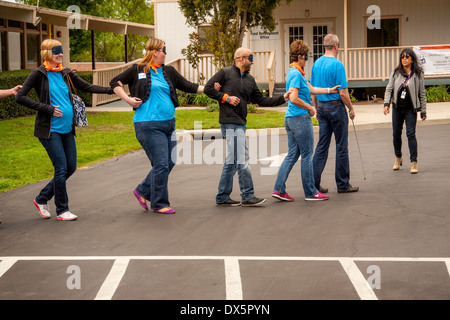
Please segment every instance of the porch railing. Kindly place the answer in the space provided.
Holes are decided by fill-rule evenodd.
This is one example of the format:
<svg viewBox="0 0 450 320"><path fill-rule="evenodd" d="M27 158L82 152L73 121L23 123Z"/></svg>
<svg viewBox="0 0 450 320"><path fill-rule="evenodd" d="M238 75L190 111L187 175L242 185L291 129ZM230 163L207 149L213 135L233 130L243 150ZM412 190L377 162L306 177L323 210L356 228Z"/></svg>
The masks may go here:
<svg viewBox="0 0 450 320"><path fill-rule="evenodd" d="M213 54L200 55L200 60L197 68L193 69L186 58L181 58L171 61L167 64L175 67L179 73L192 82L204 84L219 70L213 64ZM269 88L269 95L272 96L273 90L275 83L275 73L276 69L275 58L275 51L254 51L254 63L251 69L251 73L254 77L257 83L268 84Z"/></svg>
<svg viewBox="0 0 450 320"><path fill-rule="evenodd" d="M96 70L93 70L93 84L108 87L110 86L110 82L112 78L121 73L131 66L131 65L140 61L142 59L138 59L131 62L115 67ZM92 107L105 103L106 103L121 99L117 95L93 94L92 97ZM129 90L127 84L124 89L127 94L129 94Z"/></svg>
<svg viewBox="0 0 450 320"><path fill-rule="evenodd" d="M362 48L347 48L348 56L348 61L345 61L345 52L341 48L338 58L345 66L347 74L347 79L351 81L378 80L385 81L389 79L390 74L397 66L399 62L399 57L402 50L406 48L413 48L410 46L401 46L397 47L384 47ZM425 78L438 78L444 76L430 75L426 75Z"/></svg>

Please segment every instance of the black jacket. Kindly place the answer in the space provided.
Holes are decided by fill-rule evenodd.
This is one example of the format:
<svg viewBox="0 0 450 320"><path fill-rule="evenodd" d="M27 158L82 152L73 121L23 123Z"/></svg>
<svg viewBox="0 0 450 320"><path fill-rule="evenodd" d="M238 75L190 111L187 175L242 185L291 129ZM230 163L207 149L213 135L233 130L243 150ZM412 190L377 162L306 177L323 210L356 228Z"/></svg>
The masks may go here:
<svg viewBox="0 0 450 320"><path fill-rule="evenodd" d="M15 101L20 104L37 111L35 122L35 126L34 135L39 138L48 139L50 138L51 130L51 122L55 106L51 105L49 82L44 64L33 70L27 78L23 86L18 92L15 98ZM82 79L69 69L64 69L61 71L64 81L71 91L67 77L70 77L75 88L92 93L114 94L112 89L108 87L104 87L90 84ZM27 97L28 93L34 88L39 98L39 101L35 101ZM74 115L72 129L72 133L75 133L75 113ZM73 106L72 100L69 96L69 99Z"/></svg>
<svg viewBox="0 0 450 320"><path fill-rule="evenodd" d="M239 68L234 65L219 70L208 82L205 86L204 93L212 99L218 100L220 108L219 119L219 123L224 124L246 124L247 110L247 104L250 102L255 103L261 106L277 106L285 103L284 96L282 95L271 98L263 96L258 87L253 76L246 72L241 77L241 72ZM234 106L228 103L221 103L225 94L232 96L237 96L240 100L240 105ZM222 86L219 92L214 87L214 83L218 82Z"/></svg>
<svg viewBox="0 0 450 320"><path fill-rule="evenodd" d="M128 84L130 92L130 96L140 98L143 103L147 101L150 95L151 85L151 78L148 74L144 77L140 77L139 74L144 74L144 65L133 64L133 65L122 73L113 78L110 83L112 89L119 86L118 81L119 81L124 85ZM165 79L169 85L170 89L170 97L175 107L179 106L178 98L176 89L190 93L197 93L199 85L191 82L187 80L181 75L177 71L174 67L162 65L163 67L163 74Z"/></svg>

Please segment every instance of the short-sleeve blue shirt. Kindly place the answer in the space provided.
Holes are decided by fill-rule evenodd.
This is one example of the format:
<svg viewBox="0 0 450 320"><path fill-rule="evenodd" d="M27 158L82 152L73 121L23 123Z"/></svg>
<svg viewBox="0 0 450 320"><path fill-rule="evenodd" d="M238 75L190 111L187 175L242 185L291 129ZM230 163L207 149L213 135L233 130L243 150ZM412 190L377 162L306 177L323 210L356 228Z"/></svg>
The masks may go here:
<svg viewBox="0 0 450 320"><path fill-rule="evenodd" d="M72 131L73 119L73 108L69 97L69 89L63 79L61 72L48 71L47 75L49 82L51 105L58 106L62 113L62 117L53 116L51 124L51 132L54 132L62 134L66 134Z"/></svg>
<svg viewBox="0 0 450 320"><path fill-rule="evenodd" d="M303 76L295 67L290 67L289 70L286 82L286 92L292 87L299 89L298 97L307 104L311 104L311 99L310 90L305 76ZM300 116L309 112L305 109L301 108L297 106L290 101L288 103L288 107L286 112L285 117L291 117Z"/></svg>
<svg viewBox="0 0 450 320"><path fill-rule="evenodd" d="M152 68L146 76L151 76L151 88L148 100L137 108L133 118L133 122L158 121L165 121L174 119L175 115L175 107L170 97L170 87L164 77L162 67L157 68L157 74Z"/></svg>
<svg viewBox="0 0 450 320"><path fill-rule="evenodd" d="M314 62L311 73L311 85L315 87L322 88L330 88L339 85L341 86L337 89L343 89L348 88L347 80L344 65L338 59L334 57L323 56ZM316 96L319 101L326 102L324 101L341 100L339 93L332 93L330 94L322 94Z"/></svg>

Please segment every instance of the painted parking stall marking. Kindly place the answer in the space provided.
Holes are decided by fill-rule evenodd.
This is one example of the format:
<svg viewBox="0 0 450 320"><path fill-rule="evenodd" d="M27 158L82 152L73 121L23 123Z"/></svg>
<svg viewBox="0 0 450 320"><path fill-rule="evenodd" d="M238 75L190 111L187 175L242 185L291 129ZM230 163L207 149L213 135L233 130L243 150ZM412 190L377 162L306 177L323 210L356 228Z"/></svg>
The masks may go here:
<svg viewBox="0 0 450 320"><path fill-rule="evenodd" d="M142 261L148 260L149 261L198 260L202 261L215 260L223 261L224 266L225 292L226 300L243 300L245 293L242 286L242 277L240 267L240 261L302 261L325 262L338 262L347 276L361 300L378 300L377 296L365 277L356 264L356 262L409 262L413 263L418 262L439 262L444 263L447 272L447 276L450 277L450 257L348 257L286 257L242 256L25 256L21 257L0 257L0 280L9 271L13 272L13 268L17 262L24 261L91 261L110 260L114 262L94 300L111 300L119 287L131 261L137 260Z"/></svg>

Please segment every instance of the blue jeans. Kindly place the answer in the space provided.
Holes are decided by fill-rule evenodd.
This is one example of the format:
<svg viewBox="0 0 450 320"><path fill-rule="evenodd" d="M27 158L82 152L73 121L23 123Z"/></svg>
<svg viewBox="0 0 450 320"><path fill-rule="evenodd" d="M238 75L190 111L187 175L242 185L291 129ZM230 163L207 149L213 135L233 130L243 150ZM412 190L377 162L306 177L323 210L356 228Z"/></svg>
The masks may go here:
<svg viewBox="0 0 450 320"><path fill-rule="evenodd" d="M75 139L73 133L63 134L52 132L49 139L45 139L39 138L39 140L46 150L51 160L54 167L54 177L40 192L35 201L39 204L47 204L48 201L55 197L56 213L59 215L69 210L66 184L66 180L76 171L77 163L77 153Z"/></svg>
<svg viewBox="0 0 450 320"><path fill-rule="evenodd" d="M313 167L312 162L314 146L314 134L310 113L301 116L289 117L285 118L285 126L288 138L288 153L281 166L275 183L274 190L282 193L286 192L286 187L285 183L291 171L301 154L301 174L303 189L306 197L311 197L318 193L315 185Z"/></svg>
<svg viewBox="0 0 450 320"><path fill-rule="evenodd" d="M396 108L392 108L392 116L393 138L394 152L396 157L401 158L402 156L402 135L403 123L407 124L406 125L406 135L408 140L408 144L410 153L410 162L417 162L417 144L416 135L417 113L412 109L404 110L399 110Z"/></svg>
<svg viewBox="0 0 450 320"><path fill-rule="evenodd" d="M319 101L319 105L317 109L317 113L319 122L319 140L317 144L313 160L315 185L317 189L320 186L321 176L326 164L332 135L334 133L335 137L336 149L335 174L335 179L338 190L348 189L350 186L350 173L348 151L348 115L344 105L341 100L338 103L324 102Z"/></svg>
<svg viewBox="0 0 450 320"><path fill-rule="evenodd" d="M152 168L144 180L136 188L137 192L151 203L151 208L155 210L170 206L168 188L168 184L169 174L175 165L176 147L177 143L175 135L175 119L165 121L156 121L138 122L134 124L137 139L143 148L151 163Z"/></svg>
<svg viewBox="0 0 450 320"><path fill-rule="evenodd" d="M226 140L226 157L219 183L218 189L218 193L216 196L216 203L221 203L230 199L230 195L233 187L233 178L236 171L238 172L239 184L241 193L242 203L254 197L254 190L249 162L249 153L246 140L246 130L245 125L229 124L221 124L221 131Z"/></svg>

